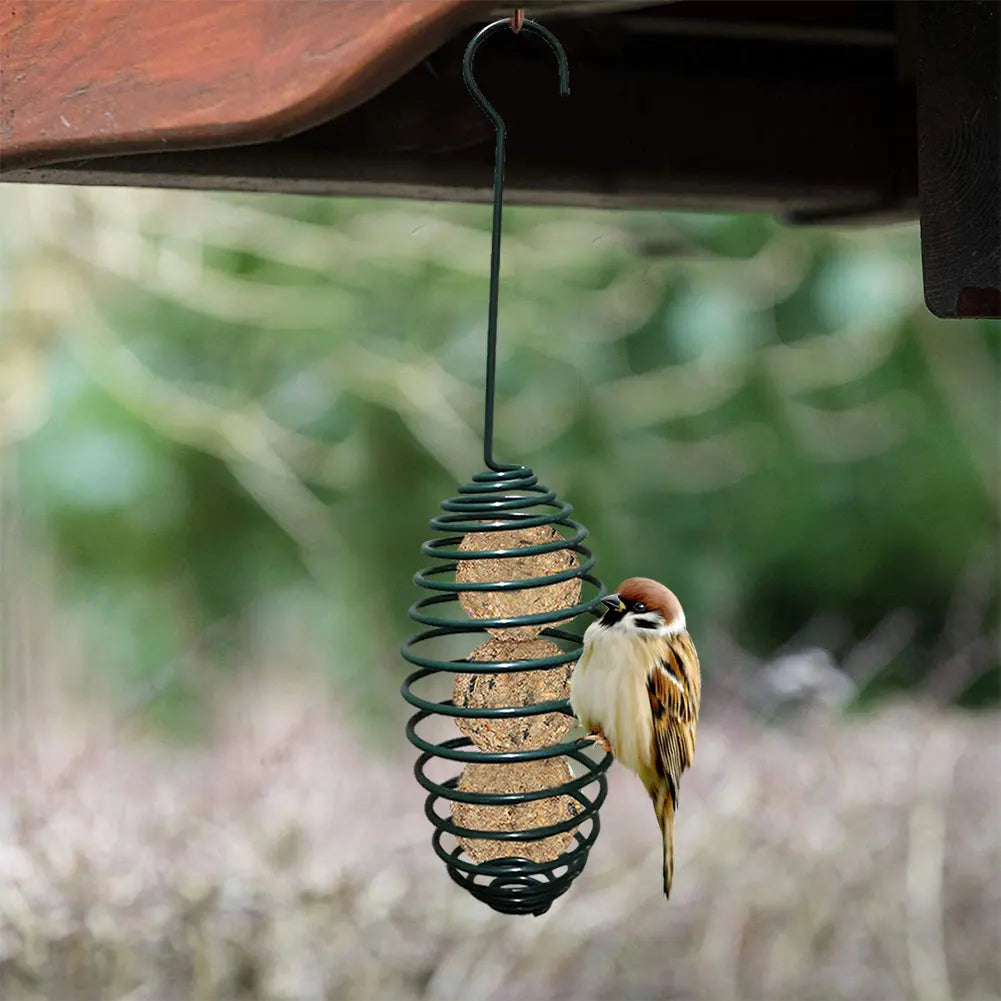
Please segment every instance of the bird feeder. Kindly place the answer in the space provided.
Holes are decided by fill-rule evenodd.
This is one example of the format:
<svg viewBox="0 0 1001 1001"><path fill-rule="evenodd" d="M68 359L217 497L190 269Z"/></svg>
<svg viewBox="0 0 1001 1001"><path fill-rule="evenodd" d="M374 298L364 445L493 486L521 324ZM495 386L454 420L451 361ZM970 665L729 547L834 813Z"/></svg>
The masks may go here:
<svg viewBox="0 0 1001 1001"><path fill-rule="evenodd" d="M432 846L454 880L492 908L508 914L543 914L580 874L599 831L598 811L606 794L605 774L612 755L597 759L589 741L567 739L573 722L568 700L571 669L581 651L581 635L564 627L595 608L605 592L591 571L596 560L584 544L588 531L572 517L572 510L526 466L500 463L493 458L495 363L505 135L504 122L478 89L473 74L473 58L482 40L509 27L545 39L559 59L561 93L568 92L568 69L562 46L548 30L534 22L500 20L479 31L465 51L464 74L469 90L496 127L493 230L488 315L483 470L441 504L442 512L429 523L438 536L423 544L422 553L437 562L416 574L414 583L431 593L411 606L410 617L427 628L402 646L403 657L418 668L402 684L403 697L417 710L408 723L407 736L420 752L414 773L427 794L425 813L434 827ZM460 735L443 735L450 720Z"/></svg>
<svg viewBox="0 0 1001 1001"><path fill-rule="evenodd" d="M407 737L421 752L414 769L418 781L428 792L424 811L434 827L432 845L453 878L483 902L504 913L544 913L582 871L599 830L598 810L606 794L605 772L612 756L595 761L589 741L553 739L551 734L570 731L568 676L581 651L581 636L559 624L593 610L603 592L600 581L590 573L595 558L583 544L588 531L571 517L572 510L526 466L489 465L441 506L444 512L430 521L439 536L424 543L422 553L440 562L417 573L414 582L431 593L410 608L410 617L427 628L404 644L402 655L418 668L403 682L403 697L417 709L407 725ZM531 558L564 568L529 578L462 580L462 569L486 564L523 563ZM583 593L575 604L528 612L540 593L572 582ZM492 611L488 618L454 614L483 600ZM433 724L452 719L463 733L443 739ZM532 528L547 530L550 541L517 545ZM501 537L507 543L497 548L469 548L469 540ZM433 681L446 680L445 698L431 696ZM460 774L441 776L440 765L463 766ZM469 648L449 657L448 646L457 642ZM479 690L499 697L474 699Z"/></svg>

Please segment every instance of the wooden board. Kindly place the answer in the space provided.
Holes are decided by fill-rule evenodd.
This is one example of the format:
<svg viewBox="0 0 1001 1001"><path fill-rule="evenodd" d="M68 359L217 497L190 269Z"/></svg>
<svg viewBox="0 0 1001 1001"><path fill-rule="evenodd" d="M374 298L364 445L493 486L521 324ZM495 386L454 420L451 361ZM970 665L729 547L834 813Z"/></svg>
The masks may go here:
<svg viewBox="0 0 1001 1001"><path fill-rule="evenodd" d="M112 152L220 146L277 139L336 116L370 98L429 53L469 17L469 0L110 0L12 0L0 4L0 151L4 170Z"/></svg>
<svg viewBox="0 0 1001 1001"><path fill-rule="evenodd" d="M510 202L615 206L641 205L778 212L801 219L916 216L914 92L898 75L893 24L888 8L862 9L862 24L854 4L793 5L707 4L688 0L635 13L555 18L547 22L564 44L572 67L570 97L558 97L553 56L539 39L502 33L481 50L476 66L481 85L505 116L510 133L506 194ZM237 190L484 200L490 197L493 130L465 88L460 72L464 47L475 27L469 25L375 97L352 110L285 139L229 148L109 156L3 172L2 180L221 188Z"/></svg>
<svg viewBox="0 0 1001 1001"><path fill-rule="evenodd" d="M918 148L922 251L926 305L939 317L1001 317L1001 73L1001 6L994 0L935 0L919 4L920 24L918 59Z"/></svg>

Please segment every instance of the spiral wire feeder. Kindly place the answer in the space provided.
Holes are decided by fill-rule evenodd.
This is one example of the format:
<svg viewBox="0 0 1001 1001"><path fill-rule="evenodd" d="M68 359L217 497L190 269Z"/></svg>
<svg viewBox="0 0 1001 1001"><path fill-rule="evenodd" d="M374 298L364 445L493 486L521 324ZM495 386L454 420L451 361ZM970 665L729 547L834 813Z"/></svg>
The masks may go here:
<svg viewBox="0 0 1001 1001"><path fill-rule="evenodd" d="M569 93L567 60L561 45L549 31L536 22L518 17L486 25L468 44L462 69L468 89L496 127L496 141L484 424L484 469L441 505L443 512L429 522L439 536L422 544L422 554L438 562L414 575L415 584L432 593L412 604L408 615L426 628L402 645L402 656L417 668L402 684L402 696L417 710L407 723L407 737L420 753L414 768L417 780L428 793L424 811L434 827L432 846L454 880L493 909L508 914L543 914L582 871L599 831L598 811L607 793L605 773L611 761L610 753L598 758L588 740L569 740L520 750L484 751L465 735L435 741L434 725L443 718L491 721L558 713L572 715L566 698L491 708L457 705L454 698L434 699L434 682L457 675L499 675L550 670L575 663L581 651L580 635L558 626L595 609L605 591L591 571L595 560L584 544L588 531L571 517L572 510L526 466L500 463L493 459L493 439L497 317L505 139L505 123L479 90L472 73L475 51L486 38L505 28L541 36L558 58L561 95ZM450 765L511 764L561 758L570 765L568 781L549 787L515 792L460 790L459 776L438 777ZM460 595L491 592L501 595L560 584L580 578L580 599L572 606L527 614L488 618L461 617ZM556 823L519 830L498 830L460 826L451 815L451 803L500 808L555 798L571 797L574 815ZM528 659L482 661L447 655L490 631L530 627L559 648L561 653ZM457 580L462 561L501 560L541 556L561 550L576 554L567 569L525 579L494 581ZM457 839L531 843L572 831L566 850L546 861L533 861L518 854L476 862ZM519 548L458 548L466 535L538 528L551 529L552 538Z"/></svg>

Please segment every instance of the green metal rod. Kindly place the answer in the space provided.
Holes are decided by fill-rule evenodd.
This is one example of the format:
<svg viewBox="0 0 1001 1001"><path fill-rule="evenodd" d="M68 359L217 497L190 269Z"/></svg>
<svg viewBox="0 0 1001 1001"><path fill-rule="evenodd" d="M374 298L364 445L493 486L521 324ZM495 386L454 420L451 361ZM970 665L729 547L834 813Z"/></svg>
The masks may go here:
<svg viewBox="0 0 1001 1001"><path fill-rule="evenodd" d="M484 419L484 462L488 468L497 471L508 471L519 467L495 462L493 455L495 380L500 258L504 177L506 126L500 115L485 97L476 82L473 73L474 56L481 43L488 37L500 31L513 28L510 19L501 19L486 26L475 35L466 48L463 63L463 78L472 96L495 126L496 138L493 190L493 209L488 318ZM537 34L551 46L558 60L560 95L569 95L569 72L566 54L558 39L548 30L533 20L525 19L519 31Z"/></svg>

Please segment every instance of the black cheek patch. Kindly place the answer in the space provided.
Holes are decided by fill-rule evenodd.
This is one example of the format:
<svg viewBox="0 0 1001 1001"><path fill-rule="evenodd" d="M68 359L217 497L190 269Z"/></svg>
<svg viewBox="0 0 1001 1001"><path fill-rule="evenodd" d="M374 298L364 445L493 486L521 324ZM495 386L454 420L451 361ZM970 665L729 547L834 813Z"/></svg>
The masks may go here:
<svg viewBox="0 0 1001 1001"><path fill-rule="evenodd" d="M655 629L659 628L659 623L657 620L650 618L636 617L634 620L634 624L637 628L644 629Z"/></svg>

